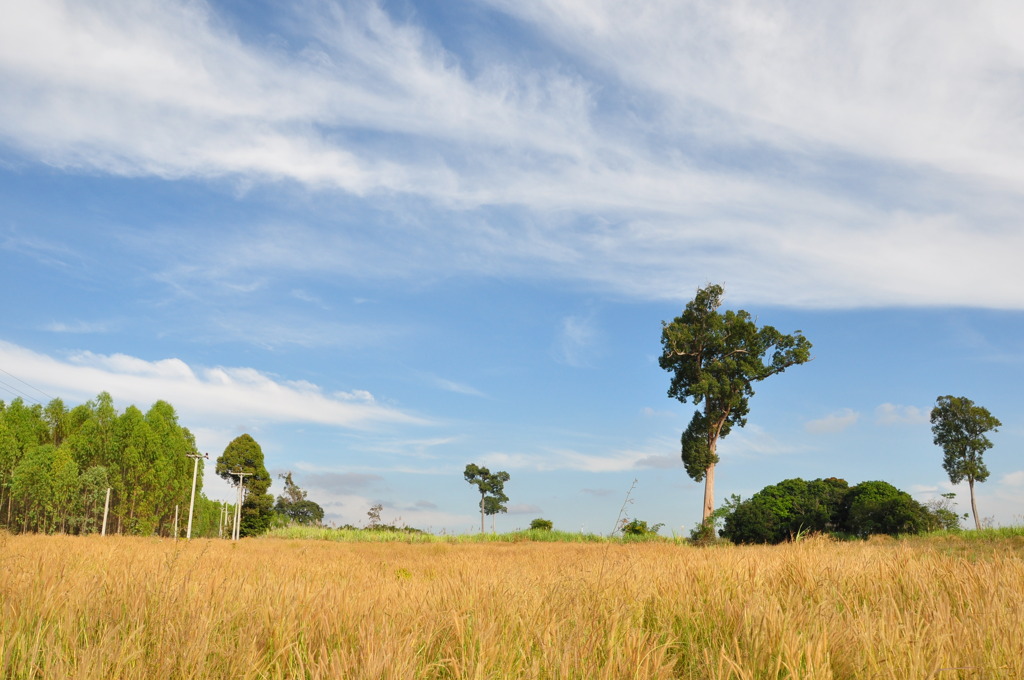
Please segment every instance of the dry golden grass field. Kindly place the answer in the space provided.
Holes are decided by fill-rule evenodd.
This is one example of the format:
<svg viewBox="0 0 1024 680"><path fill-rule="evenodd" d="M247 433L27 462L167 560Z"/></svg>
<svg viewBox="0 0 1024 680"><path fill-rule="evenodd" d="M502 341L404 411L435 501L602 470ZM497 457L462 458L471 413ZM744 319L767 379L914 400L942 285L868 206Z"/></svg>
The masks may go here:
<svg viewBox="0 0 1024 680"><path fill-rule="evenodd" d="M694 547L669 543L345 543L265 538L229 541L0 535L0 678L105 678L159 680L185 678L583 678L939 678L1024 678L1024 548L1019 540L967 545L956 541L880 541L837 543L818 538L776 547Z"/></svg>

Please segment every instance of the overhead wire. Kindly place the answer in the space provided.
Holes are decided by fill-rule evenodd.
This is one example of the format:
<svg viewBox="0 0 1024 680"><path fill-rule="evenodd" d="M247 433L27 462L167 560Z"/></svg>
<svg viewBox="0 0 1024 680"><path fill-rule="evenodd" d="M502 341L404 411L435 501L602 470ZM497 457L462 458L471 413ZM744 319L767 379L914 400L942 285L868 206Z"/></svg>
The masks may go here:
<svg viewBox="0 0 1024 680"><path fill-rule="evenodd" d="M37 392L52 401L54 397L8 371L0 367L0 373L4 373L20 383ZM34 403L41 404L42 402L8 383L0 380L0 384L7 388L13 394L17 394Z"/></svg>

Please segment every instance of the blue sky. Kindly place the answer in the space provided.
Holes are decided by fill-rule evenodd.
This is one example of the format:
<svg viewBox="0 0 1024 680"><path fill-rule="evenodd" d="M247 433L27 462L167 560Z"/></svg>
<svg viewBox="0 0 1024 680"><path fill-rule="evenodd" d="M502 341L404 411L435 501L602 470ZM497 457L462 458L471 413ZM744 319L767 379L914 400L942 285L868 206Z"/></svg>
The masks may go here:
<svg viewBox="0 0 1024 680"><path fill-rule="evenodd" d="M121 408L167 399L212 456L243 431L260 441L271 472L290 470L335 523L362 523L371 504L384 504L383 519L439 531L472 531L477 497L461 475L467 462L509 471L510 514L497 518L499 531L522 527L541 515L563 528L609 533L634 482L626 514L685 533L699 520L703 486L684 475L677 441L693 409L665 397L669 376L657 366L661 321L674 318L702 284L723 283L727 302L786 332L801 329L814 344L814 361L760 384L747 427L722 440L716 497L745 496L788 477L888 480L924 501L950 489L926 417L939 394L965 395L1003 421L987 459L992 477L978 488L979 511L999 526L1024 520L1024 426L1020 380L1024 363L1024 172L1023 9L1013 2L828 3L651 1L642 6L569 0L448 2L4 2L0 27L0 286L0 398L60 396L73 405L108 390ZM231 499L227 485L208 474L207 494Z"/></svg>

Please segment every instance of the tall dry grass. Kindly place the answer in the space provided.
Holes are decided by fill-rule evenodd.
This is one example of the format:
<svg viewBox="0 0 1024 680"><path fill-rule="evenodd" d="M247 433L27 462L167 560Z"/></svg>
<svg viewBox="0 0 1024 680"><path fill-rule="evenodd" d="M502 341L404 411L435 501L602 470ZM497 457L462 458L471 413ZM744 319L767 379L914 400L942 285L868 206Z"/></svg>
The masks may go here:
<svg viewBox="0 0 1024 680"><path fill-rule="evenodd" d="M886 542L844 544L811 540L785 546L701 549L656 543L619 545L528 543L454 544L350 544L292 540L192 541L106 537L0 536L0 678L395 678L939 678L1024 678L1024 563L1020 546L1004 544L959 550L922 543Z"/></svg>

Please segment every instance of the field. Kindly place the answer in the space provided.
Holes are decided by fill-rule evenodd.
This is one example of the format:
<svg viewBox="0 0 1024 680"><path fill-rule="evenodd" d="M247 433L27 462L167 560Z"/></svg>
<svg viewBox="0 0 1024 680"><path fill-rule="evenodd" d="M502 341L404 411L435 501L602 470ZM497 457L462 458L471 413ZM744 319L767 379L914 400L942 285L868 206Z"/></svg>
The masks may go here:
<svg viewBox="0 0 1024 680"><path fill-rule="evenodd" d="M922 541L835 542L817 538L775 547L694 547L672 543L423 542L359 543L270 538L229 541L0 535L0 678L353 678L901 678L1024 678L1024 540L1018 537L969 542L953 537Z"/></svg>

